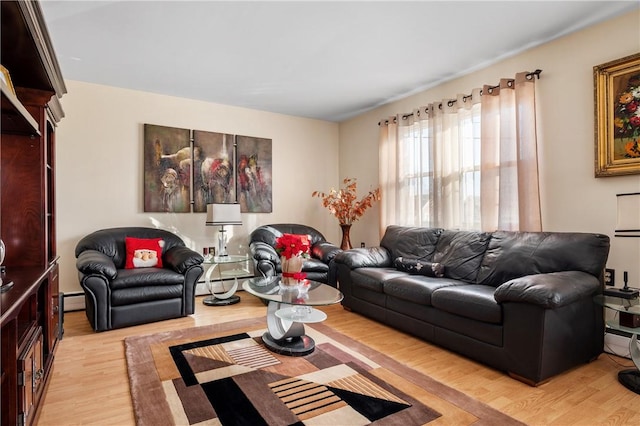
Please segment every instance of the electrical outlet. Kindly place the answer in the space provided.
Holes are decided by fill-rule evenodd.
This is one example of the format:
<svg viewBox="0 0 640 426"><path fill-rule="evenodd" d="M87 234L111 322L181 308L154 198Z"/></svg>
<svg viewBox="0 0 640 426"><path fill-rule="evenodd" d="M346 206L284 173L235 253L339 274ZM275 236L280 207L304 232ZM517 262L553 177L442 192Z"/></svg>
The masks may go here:
<svg viewBox="0 0 640 426"><path fill-rule="evenodd" d="M615 284L615 270L613 269L605 269L604 280L605 285L610 286L614 286Z"/></svg>

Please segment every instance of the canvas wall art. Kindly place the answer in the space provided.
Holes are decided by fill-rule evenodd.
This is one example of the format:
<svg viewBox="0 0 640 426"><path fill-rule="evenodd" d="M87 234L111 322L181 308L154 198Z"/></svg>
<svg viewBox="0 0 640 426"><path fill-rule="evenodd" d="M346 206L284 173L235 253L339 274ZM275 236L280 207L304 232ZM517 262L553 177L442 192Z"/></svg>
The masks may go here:
<svg viewBox="0 0 640 426"><path fill-rule="evenodd" d="M144 212L190 212L191 158L190 130L155 125L144 124Z"/></svg>
<svg viewBox="0 0 640 426"><path fill-rule="evenodd" d="M196 130L185 129L149 124L144 124L144 212L188 213L192 212L205 213L207 204L220 203L239 203L243 213L272 213L272 140L270 139Z"/></svg>
<svg viewBox="0 0 640 426"><path fill-rule="evenodd" d="M245 213L272 213L272 139L236 135L237 151L237 200L241 207L241 211Z"/></svg>
<svg viewBox="0 0 640 426"><path fill-rule="evenodd" d="M234 135L194 130L193 135L193 184L194 212L206 212L206 205L213 203L234 203L236 199L235 190L235 146Z"/></svg>

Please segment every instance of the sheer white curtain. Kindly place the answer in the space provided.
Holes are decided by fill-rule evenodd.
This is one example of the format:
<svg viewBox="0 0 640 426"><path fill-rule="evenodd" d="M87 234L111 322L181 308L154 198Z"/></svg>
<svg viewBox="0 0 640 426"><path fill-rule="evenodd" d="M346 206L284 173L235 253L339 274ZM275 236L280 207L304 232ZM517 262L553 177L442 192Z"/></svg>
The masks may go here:
<svg viewBox="0 0 640 426"><path fill-rule="evenodd" d="M456 99L446 99L388 119L380 123L380 142L381 232L390 224L443 227L447 229L518 230L541 230L538 188L534 84L533 74L521 73L513 80L504 80L496 87L485 86L482 90L475 88L469 96L458 95Z"/></svg>
<svg viewBox="0 0 640 426"><path fill-rule="evenodd" d="M384 120L379 123L380 134L379 135L379 184L381 199L385 201L380 203L380 226L379 233L382 237L386 228L389 224L399 224L396 211L399 201L397 178L397 153L398 143L397 126L393 117L388 120Z"/></svg>
<svg viewBox="0 0 640 426"><path fill-rule="evenodd" d="M482 100L482 229L485 230L542 231L539 190L535 104L535 80L526 72L516 74L516 79L501 79L499 87L493 88L484 85Z"/></svg>

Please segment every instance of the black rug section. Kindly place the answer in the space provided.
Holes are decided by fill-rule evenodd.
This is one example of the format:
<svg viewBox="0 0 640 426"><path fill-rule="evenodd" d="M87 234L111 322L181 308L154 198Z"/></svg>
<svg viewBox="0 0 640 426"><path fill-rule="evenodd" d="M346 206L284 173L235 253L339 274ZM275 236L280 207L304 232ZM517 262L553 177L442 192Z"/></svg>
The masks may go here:
<svg viewBox="0 0 640 426"><path fill-rule="evenodd" d="M394 401L390 401L366 395L355 393L347 390L326 386L355 410L372 422L378 420L395 413L411 407L411 405L399 403Z"/></svg>
<svg viewBox="0 0 640 426"><path fill-rule="evenodd" d="M202 388L218 416L219 421L223 425L254 426L267 425L266 421L261 416L250 401L231 377L201 384Z"/></svg>
<svg viewBox="0 0 640 426"><path fill-rule="evenodd" d="M193 386L199 384L190 366L186 360L182 352L186 350L213 345L244 339L251 337L246 333L240 333L238 334L211 339L179 345L169 347L169 350L176 366L186 386Z"/></svg>

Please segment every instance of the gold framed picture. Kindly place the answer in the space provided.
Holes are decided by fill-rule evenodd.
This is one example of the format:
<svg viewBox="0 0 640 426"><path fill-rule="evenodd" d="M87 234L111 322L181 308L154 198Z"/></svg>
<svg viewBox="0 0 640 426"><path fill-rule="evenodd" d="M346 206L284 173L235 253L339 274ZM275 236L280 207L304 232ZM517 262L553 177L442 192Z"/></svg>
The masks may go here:
<svg viewBox="0 0 640 426"><path fill-rule="evenodd" d="M640 174L640 53L639 53L593 67L595 92L595 177L602 177L635 174Z"/></svg>
<svg viewBox="0 0 640 426"><path fill-rule="evenodd" d="M11 80L9 72L4 66L0 65L0 79L3 85L8 88L13 95L16 95L15 90Z"/></svg>

